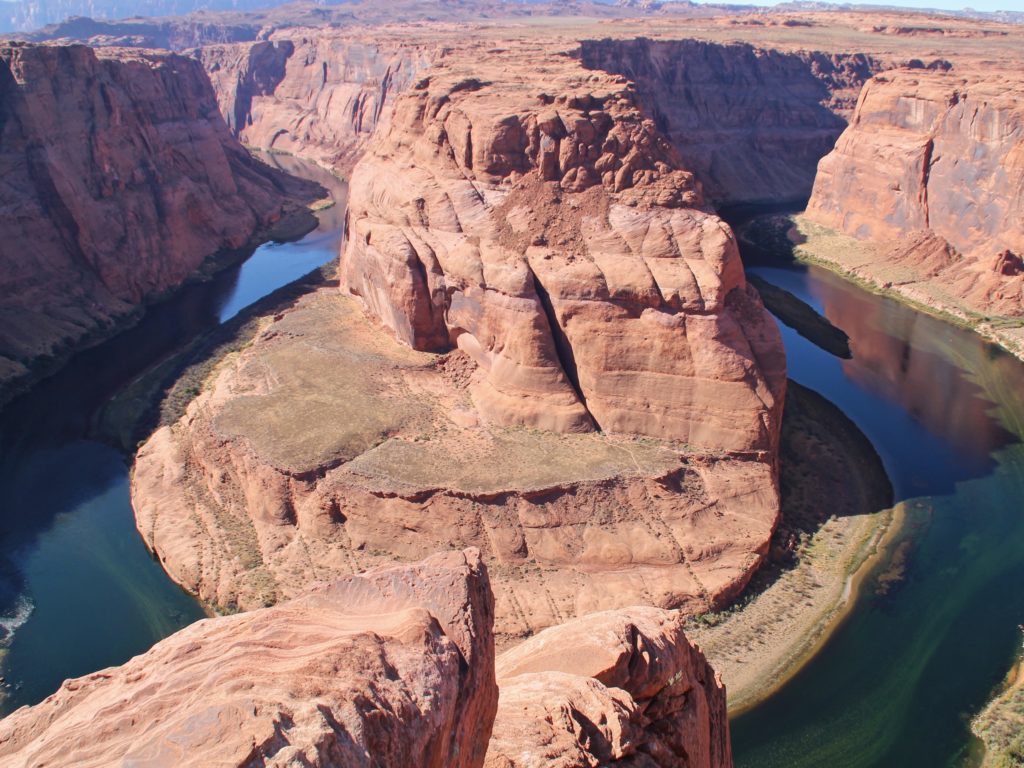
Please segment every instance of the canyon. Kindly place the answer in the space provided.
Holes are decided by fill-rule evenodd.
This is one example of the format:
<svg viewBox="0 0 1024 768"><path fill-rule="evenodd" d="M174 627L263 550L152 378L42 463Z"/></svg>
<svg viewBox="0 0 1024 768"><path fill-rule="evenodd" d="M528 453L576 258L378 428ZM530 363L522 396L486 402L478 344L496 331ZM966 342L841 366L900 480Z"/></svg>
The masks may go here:
<svg viewBox="0 0 1024 768"><path fill-rule="evenodd" d="M1018 69L994 69L981 73L944 68L904 69L873 78L862 91L855 115L833 151L822 160L805 216L806 221L850 236L856 242L830 251L844 255L833 260L839 267L919 303L976 324L1019 355L1024 337L1021 330L1024 238L1024 82ZM805 227L797 241L808 240L810 251L818 234Z"/></svg>
<svg viewBox="0 0 1024 768"><path fill-rule="evenodd" d="M148 302L259 241L303 233L320 190L253 159L244 147L310 159L349 179L344 242L335 265L239 329L138 449L130 477L139 535L171 578L221 616L189 626L123 666L68 682L51 698L0 721L0 762L144 760L160 764L327 764L732 766L725 686L684 632L687 620L733 605L780 547L780 442L788 369L781 334L745 275L735 234L715 210L808 202L806 213L785 224L795 252L977 325L1012 349L1019 328L1024 222L1019 27L951 19L934 28L912 14L602 10L576 20L464 3L399 24L360 2L349 8L202 15L185 20L70 23L51 32L96 46L3 44L0 121L5 282L0 352L11 395L74 351L136 318ZM967 379L941 392L925 386L936 366L928 358L901 359L901 341L825 303L824 314L847 339L842 370L918 414L925 426L985 451L1005 435ZM949 390L968 403L965 422L950 428ZM748 660L718 649L734 668Z"/></svg>
<svg viewBox="0 0 1024 768"><path fill-rule="evenodd" d="M4 232L0 261L0 402L4 402L77 349L109 334L138 314L140 306L185 282L210 257L227 250L235 250L315 223L300 203L322 196L317 187L274 171L254 159L232 138L219 114L213 91L200 65L188 58L135 51L13 44L0 50L0 164L4 180L0 193L0 231Z"/></svg>
<svg viewBox="0 0 1024 768"><path fill-rule="evenodd" d="M743 275L732 231L703 207L700 189L619 76L587 74L571 59L515 47L486 71L472 51L434 63L426 77L397 99L391 121L380 129L350 179L347 241L337 274L346 299L324 288L276 314L248 347L216 368L209 386L177 422L161 428L138 453L133 476L133 500L141 533L174 579L215 606L249 609L299 592L311 581L453 545L480 547L495 580L498 641L507 643L586 612L643 603L695 612L719 606L739 593L764 556L778 517L777 446L786 371L777 332ZM506 62L527 57L541 62L538 71L511 71Z"/></svg>

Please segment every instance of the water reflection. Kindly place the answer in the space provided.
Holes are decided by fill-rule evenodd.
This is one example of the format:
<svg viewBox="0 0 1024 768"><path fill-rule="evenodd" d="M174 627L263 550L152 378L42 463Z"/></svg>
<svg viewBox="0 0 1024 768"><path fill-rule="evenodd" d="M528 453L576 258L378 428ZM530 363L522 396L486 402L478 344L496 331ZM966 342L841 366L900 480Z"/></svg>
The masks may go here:
<svg viewBox="0 0 1024 768"><path fill-rule="evenodd" d="M195 338L237 314L239 310L337 256L342 232L346 186L325 171L293 158L270 158L273 163L331 188L338 204L319 213L319 227L297 243L261 245L242 263L203 282L187 285L168 300L150 307L138 325L75 358L60 371L11 404L0 415L0 669L6 681L0 686L0 712L41 699L66 679L121 662L203 615L197 603L173 584L144 547L133 523L125 458L107 446L87 439L97 412L118 389Z"/></svg>
<svg viewBox="0 0 1024 768"><path fill-rule="evenodd" d="M876 589L875 577L869 578L852 614L817 658L773 698L732 722L737 766L792 768L819 766L870 768L961 765L970 738L967 724L1005 672L1020 641L1016 625L1024 619L1024 595L1013 587L1024 579L1024 519L1019 502L1024 495L1024 365L975 335L858 288L825 270L772 260L743 250L745 261L756 261L751 270L807 302L850 336L853 359L838 360L781 325L791 377L835 402L865 432L881 455L908 517L902 542L878 568L898 577L888 590Z"/></svg>

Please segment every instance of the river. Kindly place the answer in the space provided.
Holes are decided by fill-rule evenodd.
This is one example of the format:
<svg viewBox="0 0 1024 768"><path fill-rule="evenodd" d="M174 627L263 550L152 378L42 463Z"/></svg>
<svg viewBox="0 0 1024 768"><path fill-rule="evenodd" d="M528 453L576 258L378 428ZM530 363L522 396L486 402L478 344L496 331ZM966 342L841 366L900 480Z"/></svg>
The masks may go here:
<svg viewBox="0 0 1024 768"><path fill-rule="evenodd" d="M90 438L97 413L121 386L179 349L200 334L226 322L254 302L336 257L342 236L346 185L315 166L288 157L267 157L268 161L329 186L337 204L318 213L319 227L298 242L260 245L242 262L203 282L186 285L169 299L149 308L140 323L109 341L78 355L58 373L9 405L0 416L0 634L0 714L40 700L57 689L63 680L121 663L205 614L198 603L174 584L148 552L136 530L130 504L127 458L114 448Z"/></svg>
<svg viewBox="0 0 1024 768"><path fill-rule="evenodd" d="M797 296L850 336L852 360L835 358L780 323L792 379L823 394L859 425L881 456L908 517L897 542L865 581L851 614L816 657L776 695L731 722L736 765L742 768L934 768L974 764L976 757L968 724L1010 668L1021 641L1017 626L1024 618L1024 444L1024 365L971 332L927 316L895 301L868 292L826 270L744 252L749 271Z"/></svg>

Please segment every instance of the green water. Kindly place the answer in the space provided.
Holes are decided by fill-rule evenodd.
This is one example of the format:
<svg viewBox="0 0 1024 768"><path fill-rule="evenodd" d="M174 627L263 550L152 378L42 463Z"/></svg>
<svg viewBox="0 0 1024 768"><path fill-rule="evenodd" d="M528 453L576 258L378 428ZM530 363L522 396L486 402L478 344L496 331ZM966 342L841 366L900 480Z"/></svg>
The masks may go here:
<svg viewBox="0 0 1024 768"><path fill-rule="evenodd" d="M797 266L760 266L751 271L805 300L850 336L853 359L840 361L783 326L791 377L833 401L859 425L879 452L909 515L899 543L866 583L852 614L820 654L776 696L731 722L737 767L931 768L972 764L969 718L979 710L1010 667L1022 641L1017 626L1024 621L1024 448L1023 365L975 335L858 288L824 270ZM880 589L875 577L882 571L901 576L889 590Z"/></svg>

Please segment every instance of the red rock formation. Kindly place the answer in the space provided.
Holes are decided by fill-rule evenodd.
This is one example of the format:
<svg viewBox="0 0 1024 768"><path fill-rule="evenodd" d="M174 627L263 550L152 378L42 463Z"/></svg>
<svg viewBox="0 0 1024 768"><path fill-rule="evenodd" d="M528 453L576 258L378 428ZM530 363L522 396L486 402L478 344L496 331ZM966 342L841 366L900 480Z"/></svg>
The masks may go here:
<svg viewBox="0 0 1024 768"><path fill-rule="evenodd" d="M884 66L878 59L862 54L807 52L790 53L742 44L724 45L694 40L591 40L581 44L581 61L587 68L625 75L635 82L642 100L679 151L685 167L698 176L709 199L725 203L801 200L810 193L818 160L830 151L844 128L864 82Z"/></svg>
<svg viewBox="0 0 1024 768"><path fill-rule="evenodd" d="M949 304L981 314L1021 315L1024 311L1024 286L1014 257L1024 252L1024 80L1018 72L996 70L965 74L958 70L905 69L876 77L865 86L853 121L830 155L822 160L806 215L810 220L881 246L858 268L870 278L899 285L922 303ZM884 275L894 267L905 268L903 273Z"/></svg>
<svg viewBox="0 0 1024 768"><path fill-rule="evenodd" d="M261 149L283 151L309 158L347 174L375 128L389 119L394 95L404 89L426 63L434 45L410 43L374 43L360 37L307 29L286 29L273 33L269 40L228 45L208 45L194 52L210 75L225 118L235 135L245 144Z"/></svg>
<svg viewBox="0 0 1024 768"><path fill-rule="evenodd" d="M612 765L642 765L660 768L724 768L732 765L725 689L700 651L686 641L680 614L650 608L631 608L618 611L598 613L546 630L501 655L498 661L499 705L486 762L488 768L531 768L542 765L563 768L589 768Z"/></svg>
<svg viewBox="0 0 1024 768"><path fill-rule="evenodd" d="M785 375L781 343L755 292L746 285L732 231L704 209L700 188L651 120L638 108L635 91L620 77L590 73L544 51L514 50L483 67L473 55L446 58L397 102L392 125L380 134L352 175L349 203L349 240L342 259L342 287L360 298L369 312L415 349L442 349L453 343L473 358L486 375L471 388L475 406L492 423L579 432L595 424L608 431L653 436L724 450L775 452Z"/></svg>
<svg viewBox="0 0 1024 768"><path fill-rule="evenodd" d="M316 589L291 603L242 615L199 621L123 665L68 682L38 706L22 708L0 722L0 761L5 764L101 766L120 764L183 766L249 766L253 765L477 767L483 763L497 703L494 668L493 603L486 571L476 552L439 554L419 563L354 576Z"/></svg>
<svg viewBox="0 0 1024 768"><path fill-rule="evenodd" d="M198 63L182 57L113 50L97 52L83 46L12 45L0 49L0 317L0 389L5 394L35 366L108 330L116 320L130 314L142 303L181 283L207 258L219 250L242 248L260 231L279 220L289 194L309 194L313 190L255 161L231 138L220 116L208 81Z"/></svg>
<svg viewBox="0 0 1024 768"><path fill-rule="evenodd" d="M580 614L643 603L697 612L731 599L741 590L765 554L778 514L778 499L768 458L707 452L665 441L496 427L483 424L466 390L480 373L465 353L437 354L415 352L369 324L355 302L327 286L269 317L261 333L237 355L227 358L180 420L157 431L139 451L132 475L132 501L139 530L174 580L209 603L226 608L251 609L299 595L312 583L453 547L476 546L485 554L496 595L496 631L502 644Z"/></svg>

